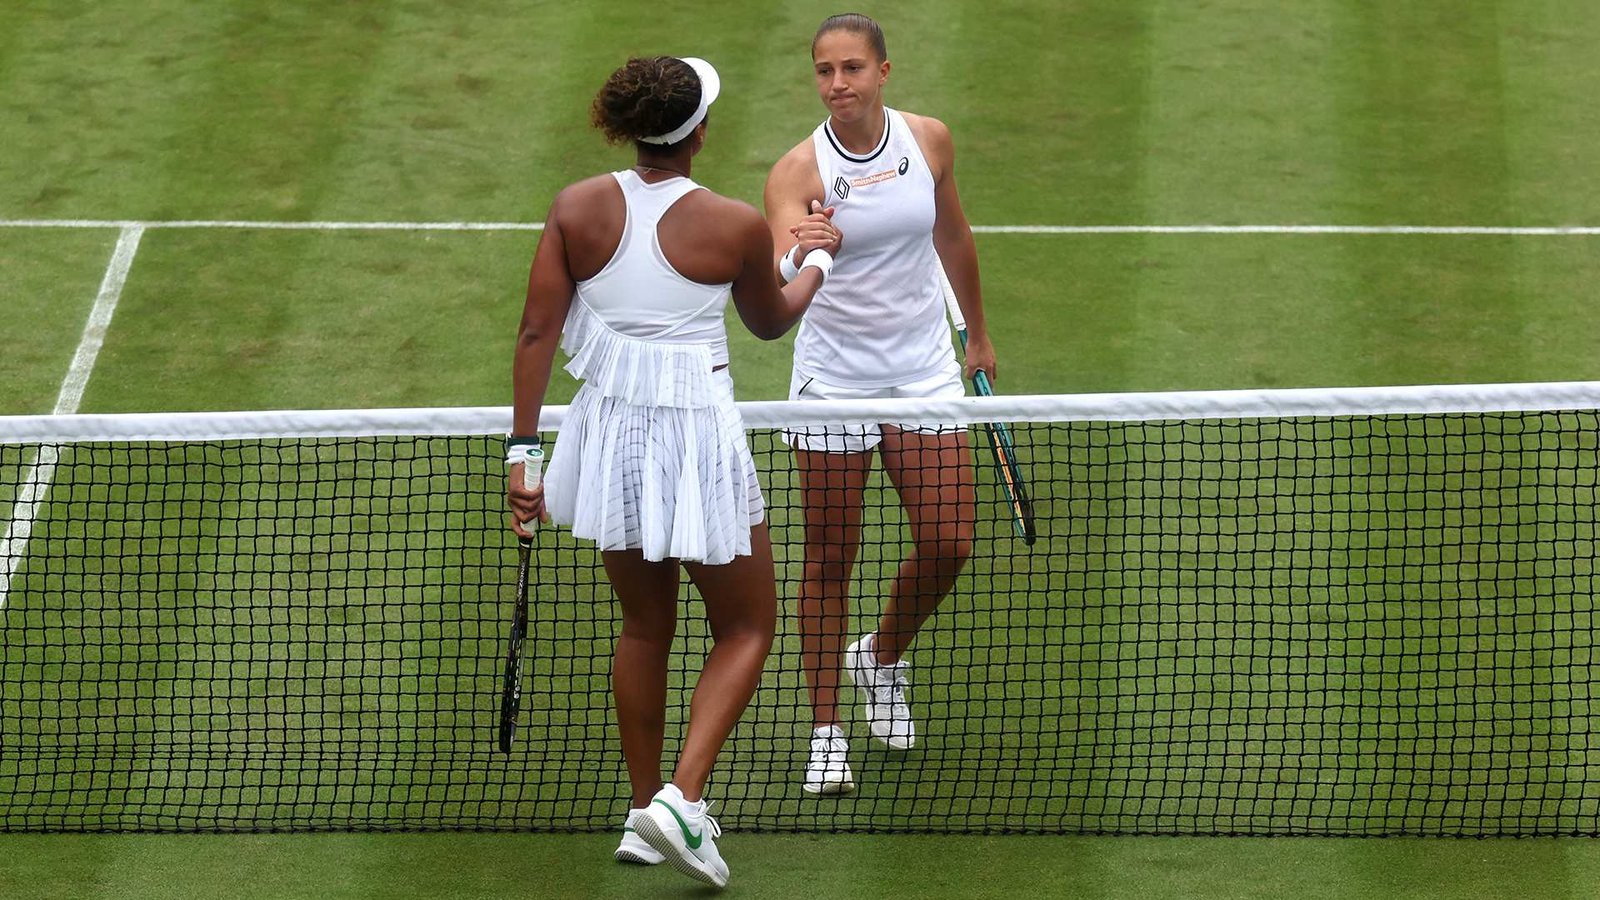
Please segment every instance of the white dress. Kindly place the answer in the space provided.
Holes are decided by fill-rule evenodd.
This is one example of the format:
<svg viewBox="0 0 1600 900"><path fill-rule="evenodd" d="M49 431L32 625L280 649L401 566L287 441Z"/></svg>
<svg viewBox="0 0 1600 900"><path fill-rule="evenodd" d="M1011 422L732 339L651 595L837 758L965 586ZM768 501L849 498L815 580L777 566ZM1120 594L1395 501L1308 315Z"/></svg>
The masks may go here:
<svg viewBox="0 0 1600 900"><path fill-rule="evenodd" d="M647 560L677 559L719 565L750 552L750 529L765 517L759 483L727 370L712 371L728 361L724 315L729 286L696 284L673 269L660 249L655 230L666 209L699 186L685 177L649 185L631 171L614 173L627 203L627 221L616 253L598 275L579 283L563 332L562 347L571 356L565 370L583 381L555 444L545 481L547 506L554 523L569 526L577 537L596 541L602 550L640 549Z"/></svg>

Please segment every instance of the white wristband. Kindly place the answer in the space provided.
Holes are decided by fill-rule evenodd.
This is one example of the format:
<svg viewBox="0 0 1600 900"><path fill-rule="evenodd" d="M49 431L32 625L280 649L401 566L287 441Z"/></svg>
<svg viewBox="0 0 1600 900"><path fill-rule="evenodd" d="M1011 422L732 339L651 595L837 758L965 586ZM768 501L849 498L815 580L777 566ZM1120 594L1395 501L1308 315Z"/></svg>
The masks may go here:
<svg viewBox="0 0 1600 900"><path fill-rule="evenodd" d="M779 264L779 271L785 283L791 282L798 277L798 269L793 261L794 250L798 248L798 243L795 248L792 248L784 253L781 258Z"/></svg>
<svg viewBox="0 0 1600 900"><path fill-rule="evenodd" d="M831 271L834 261L830 253L824 249L818 248L809 252L799 268L814 267L820 271L825 281Z"/></svg>

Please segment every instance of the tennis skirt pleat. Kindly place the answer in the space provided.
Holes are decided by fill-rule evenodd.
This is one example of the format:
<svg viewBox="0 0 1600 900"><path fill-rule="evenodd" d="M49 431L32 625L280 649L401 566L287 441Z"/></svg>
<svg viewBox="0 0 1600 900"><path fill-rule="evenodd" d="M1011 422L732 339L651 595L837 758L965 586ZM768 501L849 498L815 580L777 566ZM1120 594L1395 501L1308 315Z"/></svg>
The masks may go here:
<svg viewBox="0 0 1600 900"><path fill-rule="evenodd" d="M554 523L569 527L576 537L595 541L602 550L639 549L647 560L674 559L720 565L751 552L750 529L765 518L758 476L738 410L734 405L731 379L721 371L712 379L719 398L710 405L688 408L634 404L583 385L575 396L553 451L546 478L547 507Z"/></svg>

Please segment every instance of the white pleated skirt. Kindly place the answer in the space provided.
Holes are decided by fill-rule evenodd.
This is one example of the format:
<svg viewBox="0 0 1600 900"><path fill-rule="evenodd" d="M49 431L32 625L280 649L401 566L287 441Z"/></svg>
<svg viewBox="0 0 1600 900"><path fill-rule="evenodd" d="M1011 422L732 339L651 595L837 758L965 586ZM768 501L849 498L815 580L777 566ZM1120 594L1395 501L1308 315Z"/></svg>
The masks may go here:
<svg viewBox="0 0 1600 900"><path fill-rule="evenodd" d="M595 541L602 550L639 549L648 561L673 559L719 565L751 552L750 530L764 519L764 503L741 417L734 403L732 383L725 370L714 374L709 385L719 395L714 403L693 408L669 407L632 403L584 385L575 396L555 445L545 478L547 507L554 523L569 527L576 537Z"/></svg>

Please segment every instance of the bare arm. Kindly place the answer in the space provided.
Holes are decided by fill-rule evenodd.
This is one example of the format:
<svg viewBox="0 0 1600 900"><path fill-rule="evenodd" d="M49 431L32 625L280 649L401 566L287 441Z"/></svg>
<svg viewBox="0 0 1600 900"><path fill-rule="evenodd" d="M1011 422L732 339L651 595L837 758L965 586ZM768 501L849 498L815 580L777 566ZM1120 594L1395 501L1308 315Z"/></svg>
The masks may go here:
<svg viewBox="0 0 1600 900"><path fill-rule="evenodd" d="M918 136L934 170L936 218L933 231L935 249L950 281L967 326L967 340L965 374L970 378L980 368L993 380L996 375L995 353L988 333L983 304L976 247L971 228L960 202L954 172L955 156L952 138L947 126L935 119L920 116Z"/></svg>
<svg viewBox="0 0 1600 900"><path fill-rule="evenodd" d="M795 251L797 243L827 243L839 236L831 224L832 208L823 209L820 183L811 146L808 140L790 152L777 163L769 174L764 194L764 209L769 226L775 269L783 254ZM798 266L804 252L794 252L790 260Z"/></svg>
<svg viewBox="0 0 1600 900"><path fill-rule="evenodd" d="M741 273L732 284L732 297L741 319L753 334L763 340L774 340L782 336L799 321L824 280L822 272L814 267L803 268L796 279L780 288L773 262L775 258L772 237L766 222L746 206L750 218L742 229L744 265ZM819 247L833 251L837 250L838 241L807 240L799 242L802 254Z"/></svg>
<svg viewBox="0 0 1600 900"><path fill-rule="evenodd" d="M539 417L561 333L575 289L575 283L569 271L561 223L564 193L553 204L531 265L526 299L517 339L513 364L513 434L523 436L537 434ZM521 537L531 537L520 523L547 519L542 485L531 491L522 486L522 465L512 466L507 496L513 512L512 528Z"/></svg>

